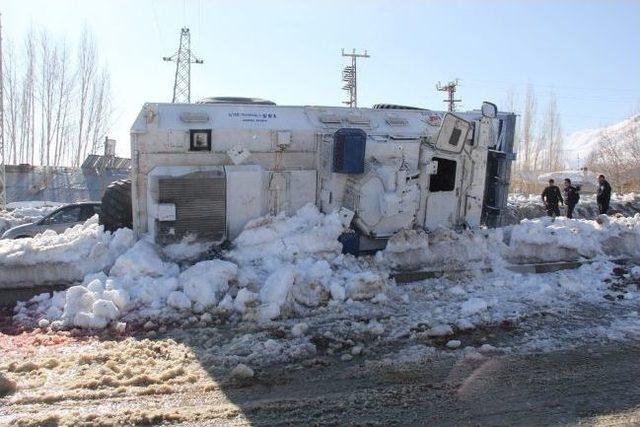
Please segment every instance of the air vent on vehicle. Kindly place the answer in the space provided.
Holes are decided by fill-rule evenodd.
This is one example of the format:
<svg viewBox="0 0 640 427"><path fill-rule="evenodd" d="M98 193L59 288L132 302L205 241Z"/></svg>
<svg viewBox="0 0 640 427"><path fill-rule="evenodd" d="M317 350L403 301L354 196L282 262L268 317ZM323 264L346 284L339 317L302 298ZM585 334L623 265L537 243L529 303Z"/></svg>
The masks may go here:
<svg viewBox="0 0 640 427"><path fill-rule="evenodd" d="M161 204L174 204L176 209L175 221L158 221L157 241L162 244L174 243L189 235L195 235L198 241L222 242L226 236L226 180L223 170L196 172L181 176L175 177L160 178L158 182L159 193L157 201Z"/></svg>
<svg viewBox="0 0 640 427"><path fill-rule="evenodd" d="M412 110L425 110L422 108L410 106L406 106L394 104L375 104L372 109L391 109Z"/></svg>
<svg viewBox="0 0 640 427"><path fill-rule="evenodd" d="M208 97L200 100L195 103L200 104L223 104L262 105L269 105L274 106L277 104L275 102L258 98L238 97Z"/></svg>
<svg viewBox="0 0 640 427"><path fill-rule="evenodd" d="M390 126L396 127L407 126L408 124L408 120L398 117L386 117L385 119L386 123Z"/></svg>
<svg viewBox="0 0 640 427"><path fill-rule="evenodd" d="M320 123L321 122L327 124L341 124L342 120L343 119L339 116L334 114L323 114L319 116Z"/></svg>

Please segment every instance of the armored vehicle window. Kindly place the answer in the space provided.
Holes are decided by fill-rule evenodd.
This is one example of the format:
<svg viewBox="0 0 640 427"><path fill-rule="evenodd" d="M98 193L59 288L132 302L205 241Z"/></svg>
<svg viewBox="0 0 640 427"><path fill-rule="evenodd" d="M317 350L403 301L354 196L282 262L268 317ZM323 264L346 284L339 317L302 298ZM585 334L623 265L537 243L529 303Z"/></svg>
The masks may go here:
<svg viewBox="0 0 640 427"><path fill-rule="evenodd" d="M190 151L211 151L211 129L190 129Z"/></svg>
<svg viewBox="0 0 640 427"><path fill-rule="evenodd" d="M454 128L449 139L448 143L453 146L457 146L462 132L460 128Z"/></svg>
<svg viewBox="0 0 640 427"><path fill-rule="evenodd" d="M455 182L457 161L436 157L432 160L438 162L437 174L430 175L429 191L432 192L453 191L455 187Z"/></svg>

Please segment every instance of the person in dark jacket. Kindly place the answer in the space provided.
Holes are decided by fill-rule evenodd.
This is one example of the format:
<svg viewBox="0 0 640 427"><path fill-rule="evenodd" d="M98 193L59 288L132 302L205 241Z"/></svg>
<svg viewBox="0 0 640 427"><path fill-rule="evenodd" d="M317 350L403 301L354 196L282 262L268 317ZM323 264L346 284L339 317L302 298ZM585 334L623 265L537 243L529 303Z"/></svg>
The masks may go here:
<svg viewBox="0 0 640 427"><path fill-rule="evenodd" d="M556 217L560 215L559 207L559 203L564 203L559 187L555 185L555 181L553 179L549 179L549 184L542 193L542 200L545 206L546 211L548 216Z"/></svg>
<svg viewBox="0 0 640 427"><path fill-rule="evenodd" d="M571 184L571 180L568 178L564 178L564 187L563 191L564 195L564 202L567 208L566 213L566 217L570 219L573 218L573 212L575 207L578 202L579 198L578 189Z"/></svg>
<svg viewBox="0 0 640 427"><path fill-rule="evenodd" d="M597 202L600 214L606 214L609 209L612 188L606 179L604 175L599 175L598 180L597 198Z"/></svg>

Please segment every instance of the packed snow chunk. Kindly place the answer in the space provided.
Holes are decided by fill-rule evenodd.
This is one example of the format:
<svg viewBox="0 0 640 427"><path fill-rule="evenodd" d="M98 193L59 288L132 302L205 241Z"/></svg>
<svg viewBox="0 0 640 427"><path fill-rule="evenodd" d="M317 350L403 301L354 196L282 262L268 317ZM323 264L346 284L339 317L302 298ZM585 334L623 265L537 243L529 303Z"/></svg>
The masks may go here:
<svg viewBox="0 0 640 427"><path fill-rule="evenodd" d="M228 282L236 277L238 270L237 266L231 262L218 260L201 261L181 273L178 279L186 295L191 301L200 303L205 307L217 304L220 299L228 289Z"/></svg>
<svg viewBox="0 0 640 427"><path fill-rule="evenodd" d="M346 292L344 286L343 286L338 283L334 283L330 285L330 291L332 299L341 302L345 300L346 296Z"/></svg>
<svg viewBox="0 0 640 427"><path fill-rule="evenodd" d="M315 307L328 300L330 295L329 287L333 274L330 266L328 262L324 260L315 261L311 259L307 258L300 263L296 264L296 270L295 285L292 290L292 295L295 301L301 304L311 307Z"/></svg>
<svg viewBox="0 0 640 427"><path fill-rule="evenodd" d="M241 363L236 366L231 372L231 376L238 379L246 379L251 378L254 376L254 372L251 368L246 365Z"/></svg>
<svg viewBox="0 0 640 427"><path fill-rule="evenodd" d="M451 326L446 324L440 324L442 325L437 325L431 328L426 331L426 335L432 337L437 337L453 335L453 330Z"/></svg>
<svg viewBox="0 0 640 427"><path fill-rule="evenodd" d="M287 217L283 212L277 216L268 216L259 218L248 223L243 231L234 241L234 248L230 253L231 258L241 264L270 257L290 261L308 255L314 255L320 257L328 255L338 255L341 251L341 245L337 240L343 229L338 212L333 212L324 216L313 204L307 204L296 212L295 216Z"/></svg>
<svg viewBox="0 0 640 427"><path fill-rule="evenodd" d="M549 217L535 220L525 220L511 228L509 237L509 245L503 254L508 261L518 263L571 261L579 259L580 257L591 258L597 255L600 251L595 228L590 226L587 221L575 221L558 218L553 220ZM589 234L582 230L590 227Z"/></svg>
<svg viewBox="0 0 640 427"><path fill-rule="evenodd" d="M233 306L237 311L241 313L245 313L247 309L247 306L259 300L259 295L245 288L241 288L238 292L234 301L233 302ZM230 297L229 294L224 298Z"/></svg>
<svg viewBox="0 0 640 427"><path fill-rule="evenodd" d="M436 268L450 270L463 268L480 267L489 259L490 252L488 248L492 240L492 234L467 230L460 232L439 227L429 233L422 230L402 230L390 238L385 249L377 254L377 259L397 270L411 270Z"/></svg>
<svg viewBox="0 0 640 427"><path fill-rule="evenodd" d="M123 289L110 289L106 290L102 293L102 297L107 300L112 301L119 310L125 310L130 301L130 297L127 291Z"/></svg>
<svg viewBox="0 0 640 427"><path fill-rule="evenodd" d="M345 288L346 292L346 297L355 300L373 299L378 293L383 293L385 289L385 281L380 275L370 271L364 272L353 275L347 283Z"/></svg>
<svg viewBox="0 0 640 427"><path fill-rule="evenodd" d="M367 330L370 334L375 335L382 335L384 332L384 326L379 322L375 319L371 319L367 325Z"/></svg>
<svg viewBox="0 0 640 427"><path fill-rule="evenodd" d="M462 314L467 316L476 314L481 312L487 310L488 306L486 301L480 298L470 298L462 304L461 309Z"/></svg>
<svg viewBox="0 0 640 427"><path fill-rule="evenodd" d="M87 312L80 312L75 315L73 322L75 326L86 329L103 329L108 325L108 320L102 316L98 316L93 313Z"/></svg>
<svg viewBox="0 0 640 427"><path fill-rule="evenodd" d="M200 242L196 241L196 234L189 234L183 238L180 242L167 245L162 248L162 253L170 259L176 262L188 260L193 260L208 250L212 246L212 242Z"/></svg>
<svg viewBox="0 0 640 427"><path fill-rule="evenodd" d="M191 307L191 301L184 292L180 291L172 291L169 295L167 299L167 304L170 306L179 310L189 310Z"/></svg>
<svg viewBox="0 0 640 427"><path fill-rule="evenodd" d="M108 320L114 320L118 318L119 312L118 308L116 306L112 301L103 299L98 299L93 303L92 308L93 313L97 316L102 317Z"/></svg>
<svg viewBox="0 0 640 427"><path fill-rule="evenodd" d="M228 292L222 299L218 305L218 309L230 312L234 309L233 298Z"/></svg>
<svg viewBox="0 0 640 427"><path fill-rule="evenodd" d="M175 275L178 271L178 266L172 263L167 263L161 260L155 245L145 240L139 240L133 247L118 258L110 271L111 276L121 277L125 276L136 277L146 276L157 277L168 275Z"/></svg>
<svg viewBox="0 0 640 427"><path fill-rule="evenodd" d="M450 340L446 343L446 347L450 349L456 349L460 347L461 343L461 341L457 340Z"/></svg>
<svg viewBox="0 0 640 427"><path fill-rule="evenodd" d="M291 332L294 337L300 337L304 335L307 331L309 327L306 323L298 323L292 327Z"/></svg>
<svg viewBox="0 0 640 427"><path fill-rule="evenodd" d="M72 324L77 314L82 311L90 311L94 301L91 292L90 294L86 287L78 285L70 287L66 292L65 305L64 304L62 319L65 324Z"/></svg>
<svg viewBox="0 0 640 427"><path fill-rule="evenodd" d="M291 268L284 267L270 275L267 279L264 285L260 290L259 295L262 304L260 308L260 318L264 321L274 319L280 315L282 306L286 303L295 279L294 273Z"/></svg>

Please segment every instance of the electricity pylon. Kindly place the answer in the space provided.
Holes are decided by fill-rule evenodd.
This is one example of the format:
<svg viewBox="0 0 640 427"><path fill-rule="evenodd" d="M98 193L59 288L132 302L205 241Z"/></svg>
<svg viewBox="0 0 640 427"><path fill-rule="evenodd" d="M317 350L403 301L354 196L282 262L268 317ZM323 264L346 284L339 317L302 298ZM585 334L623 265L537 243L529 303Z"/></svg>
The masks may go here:
<svg viewBox="0 0 640 427"><path fill-rule="evenodd" d="M180 41L178 51L171 56L167 57L162 57L164 61L176 62L176 67L172 103L190 103L190 86L191 64L202 64L203 60L198 59L191 51L190 46L190 32L188 28L181 28Z"/></svg>

